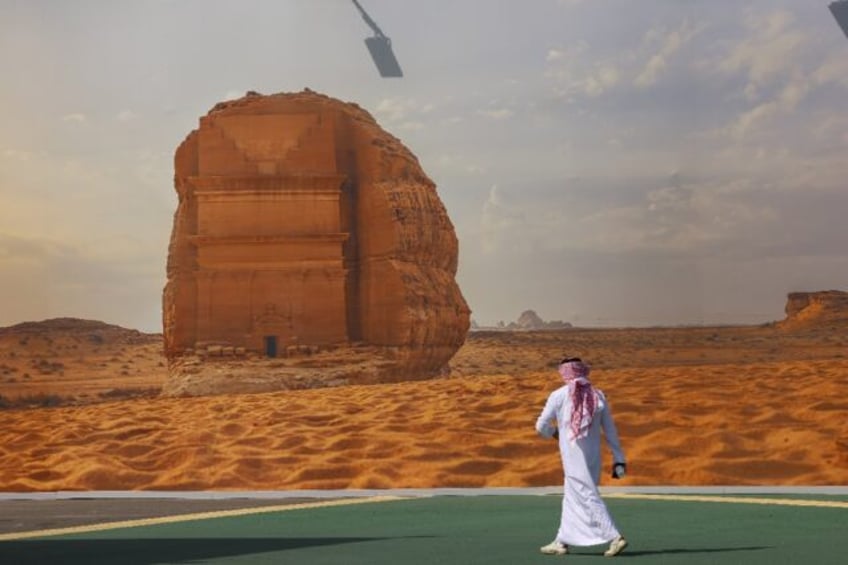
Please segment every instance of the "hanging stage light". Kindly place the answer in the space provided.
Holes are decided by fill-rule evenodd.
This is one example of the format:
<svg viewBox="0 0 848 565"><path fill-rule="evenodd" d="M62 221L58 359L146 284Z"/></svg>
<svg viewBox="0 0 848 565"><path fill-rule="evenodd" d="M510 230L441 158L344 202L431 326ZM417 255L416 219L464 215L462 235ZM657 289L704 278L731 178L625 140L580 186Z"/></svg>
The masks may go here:
<svg viewBox="0 0 848 565"><path fill-rule="evenodd" d="M831 3L829 7L831 11L847 38L848 36L848 0L838 0Z"/></svg>
<svg viewBox="0 0 848 565"><path fill-rule="evenodd" d="M396 77L402 77L403 73L397 60L392 50L390 38L385 35L376 23L366 12L357 0L352 0L354 4L359 11L363 19L374 32L374 36L365 39L365 42L371 56L381 76L385 78Z"/></svg>

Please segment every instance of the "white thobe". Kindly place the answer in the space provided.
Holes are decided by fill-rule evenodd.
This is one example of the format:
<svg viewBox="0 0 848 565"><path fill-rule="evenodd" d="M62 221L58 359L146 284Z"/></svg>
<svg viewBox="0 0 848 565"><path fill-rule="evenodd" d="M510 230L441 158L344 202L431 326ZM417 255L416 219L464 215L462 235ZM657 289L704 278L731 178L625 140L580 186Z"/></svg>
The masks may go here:
<svg viewBox="0 0 848 565"><path fill-rule="evenodd" d="M570 383L551 393L536 423L536 430L543 437L551 437L557 428L559 432L559 445L565 477L561 520L556 539L566 545L584 546L603 544L617 538L620 534L601 497L597 486L600 482L601 462L601 448L600 437L602 428L615 462L626 462L620 446L617 431L610 412L609 406L601 390L595 389L598 393L598 402L591 425L585 437L572 441L570 426L572 408L571 390L574 385Z"/></svg>

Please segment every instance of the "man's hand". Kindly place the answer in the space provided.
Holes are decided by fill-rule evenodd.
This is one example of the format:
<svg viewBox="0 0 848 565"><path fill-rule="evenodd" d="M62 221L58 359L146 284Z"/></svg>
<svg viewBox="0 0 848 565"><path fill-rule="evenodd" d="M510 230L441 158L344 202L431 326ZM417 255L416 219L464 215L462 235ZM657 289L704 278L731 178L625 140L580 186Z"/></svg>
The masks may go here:
<svg viewBox="0 0 848 565"><path fill-rule="evenodd" d="M620 479L624 477L626 473L626 463L620 462L614 462L612 468L612 475L611 473L613 479Z"/></svg>

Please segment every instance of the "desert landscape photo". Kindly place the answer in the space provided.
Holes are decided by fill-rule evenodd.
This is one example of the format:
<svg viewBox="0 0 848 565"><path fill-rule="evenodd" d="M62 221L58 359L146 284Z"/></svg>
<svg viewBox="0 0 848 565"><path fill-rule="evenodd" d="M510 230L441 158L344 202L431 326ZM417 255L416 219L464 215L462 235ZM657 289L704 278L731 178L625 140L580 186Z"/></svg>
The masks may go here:
<svg viewBox="0 0 848 565"><path fill-rule="evenodd" d="M533 425L548 393L559 385L555 366L563 354L578 352L593 364L592 382L608 394L629 463L629 475L616 485L839 485L848 483L848 405L842 393L848 385L847 324L844 293L829 293L832 299L811 303L780 322L758 326L484 331L472 332L451 363L450 374L424 381L201 397L161 398L158 392L167 377L160 336L82 320L62 319L3 328L0 333L3 396L0 483L4 491L105 490L240 490L544 486L561 484L562 472L554 443L537 437Z"/></svg>
<svg viewBox="0 0 848 565"><path fill-rule="evenodd" d="M559 360L574 355L591 365L591 382L606 394L627 460L627 476L613 481L609 449L604 451L603 486L847 486L848 482L848 193L846 189L848 55L842 8L805 0L707 2L550 0L530 3L452 2L260 2L237 5L217 0L116 3L0 2L0 140L0 494L106 491L266 491L464 487L557 487L564 482L558 444L540 437L533 426L548 396L561 385Z"/></svg>

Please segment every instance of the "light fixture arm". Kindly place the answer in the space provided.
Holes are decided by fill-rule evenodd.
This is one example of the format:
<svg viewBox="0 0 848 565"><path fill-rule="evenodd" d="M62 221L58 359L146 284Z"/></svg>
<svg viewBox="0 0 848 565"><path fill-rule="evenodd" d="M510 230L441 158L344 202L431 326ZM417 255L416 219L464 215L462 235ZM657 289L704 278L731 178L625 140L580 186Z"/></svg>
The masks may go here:
<svg viewBox="0 0 848 565"><path fill-rule="evenodd" d="M375 21L371 18L357 0L352 0L353 3L357 8L366 24L374 31L376 37L386 38L386 37Z"/></svg>

